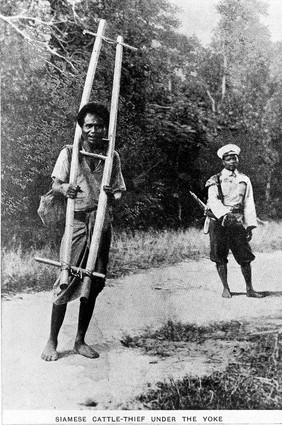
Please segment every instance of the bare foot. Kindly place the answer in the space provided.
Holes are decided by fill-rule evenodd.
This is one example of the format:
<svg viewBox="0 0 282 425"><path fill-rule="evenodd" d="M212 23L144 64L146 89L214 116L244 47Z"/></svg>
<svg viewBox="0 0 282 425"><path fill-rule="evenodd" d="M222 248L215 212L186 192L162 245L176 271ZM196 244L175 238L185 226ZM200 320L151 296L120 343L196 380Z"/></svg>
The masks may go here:
<svg viewBox="0 0 282 425"><path fill-rule="evenodd" d="M253 290L251 291L247 291L246 293L247 297L259 298L263 298L264 296L264 295Z"/></svg>
<svg viewBox="0 0 282 425"><path fill-rule="evenodd" d="M232 296L229 290L230 289L224 288L223 292L222 293L222 297L225 298L232 298Z"/></svg>
<svg viewBox="0 0 282 425"><path fill-rule="evenodd" d="M56 352L57 345L55 342L48 340L47 344L41 356L42 359L46 361L56 361L58 358L59 357L57 351Z"/></svg>
<svg viewBox="0 0 282 425"><path fill-rule="evenodd" d="M85 343L78 343L76 342L74 346L74 352L76 352L76 353L89 358L98 358L99 356L99 354L93 349L88 345Z"/></svg>

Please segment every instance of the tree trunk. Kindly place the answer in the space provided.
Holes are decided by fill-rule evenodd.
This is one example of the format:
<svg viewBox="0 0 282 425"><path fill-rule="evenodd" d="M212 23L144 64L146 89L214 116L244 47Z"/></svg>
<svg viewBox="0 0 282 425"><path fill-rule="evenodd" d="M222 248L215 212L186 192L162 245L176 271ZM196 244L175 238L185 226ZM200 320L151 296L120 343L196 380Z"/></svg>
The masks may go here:
<svg viewBox="0 0 282 425"><path fill-rule="evenodd" d="M215 101L211 94L209 90L207 90L207 94L209 98L211 101L212 110L215 114L216 111L216 108Z"/></svg>
<svg viewBox="0 0 282 425"><path fill-rule="evenodd" d="M271 198L270 194L271 190L271 184L272 174L272 170L269 170L267 174L267 179L266 183L265 196L266 203L270 202Z"/></svg>
<svg viewBox="0 0 282 425"><path fill-rule="evenodd" d="M222 86L222 92L221 99L222 103L225 97L226 91L226 78L227 62L227 58L225 53L223 53L223 69Z"/></svg>

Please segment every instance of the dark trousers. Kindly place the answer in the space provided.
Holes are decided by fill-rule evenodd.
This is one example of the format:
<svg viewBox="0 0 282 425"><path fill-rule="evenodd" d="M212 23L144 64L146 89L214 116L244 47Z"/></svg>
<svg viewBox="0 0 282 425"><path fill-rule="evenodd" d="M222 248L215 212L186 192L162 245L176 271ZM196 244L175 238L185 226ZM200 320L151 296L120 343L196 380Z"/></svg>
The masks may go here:
<svg viewBox="0 0 282 425"><path fill-rule="evenodd" d="M210 225L209 231L210 241L210 260L219 264L226 264L228 261L227 257L230 249L235 259L239 265L244 265L244 263L249 263L255 259L255 255L253 254L250 246L247 240L246 235L246 231L244 227L240 224L232 226L227 227L223 227L219 221L211 220Z"/></svg>

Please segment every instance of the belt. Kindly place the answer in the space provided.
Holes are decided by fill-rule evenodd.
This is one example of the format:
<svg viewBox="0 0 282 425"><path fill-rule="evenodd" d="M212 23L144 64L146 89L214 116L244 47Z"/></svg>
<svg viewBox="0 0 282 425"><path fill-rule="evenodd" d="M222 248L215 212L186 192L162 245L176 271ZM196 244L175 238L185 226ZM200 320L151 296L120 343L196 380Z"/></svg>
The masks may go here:
<svg viewBox="0 0 282 425"><path fill-rule="evenodd" d="M242 214L244 210L243 206L241 205L236 205L232 207L231 206L230 211L233 213L240 213Z"/></svg>
<svg viewBox="0 0 282 425"><path fill-rule="evenodd" d="M89 214L90 213L93 211L97 211L97 207L94 208L90 210L84 211L75 211L74 214L74 218L77 220L81 221L85 221L85 220Z"/></svg>

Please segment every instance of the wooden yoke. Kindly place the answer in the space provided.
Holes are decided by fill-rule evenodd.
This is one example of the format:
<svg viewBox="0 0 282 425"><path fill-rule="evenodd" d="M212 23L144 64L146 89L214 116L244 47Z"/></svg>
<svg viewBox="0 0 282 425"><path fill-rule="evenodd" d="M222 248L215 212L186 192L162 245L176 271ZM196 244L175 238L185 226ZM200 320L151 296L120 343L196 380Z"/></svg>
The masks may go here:
<svg viewBox="0 0 282 425"><path fill-rule="evenodd" d="M65 290L69 283L69 275L73 232L74 210L75 199L67 198L66 218L64 240L64 246L62 252L61 265L60 288ZM81 101L79 111L89 100L97 66L103 38L105 32L106 24L106 20L101 20L99 23L98 30L92 52ZM77 124L76 126L72 152L69 183L75 186L77 185L77 180L79 157L79 147L81 136L81 127Z"/></svg>
<svg viewBox="0 0 282 425"><path fill-rule="evenodd" d="M91 276L95 268L104 223L107 204L107 195L103 188L110 185L114 154L117 120L119 97L122 62L123 50L123 37L118 35L117 39L115 63L113 85L111 102L110 117L108 133L109 144L107 154L105 161L101 187L99 197L95 223L87 262L86 269L89 275L84 276L80 301L85 303L88 299L92 281Z"/></svg>

